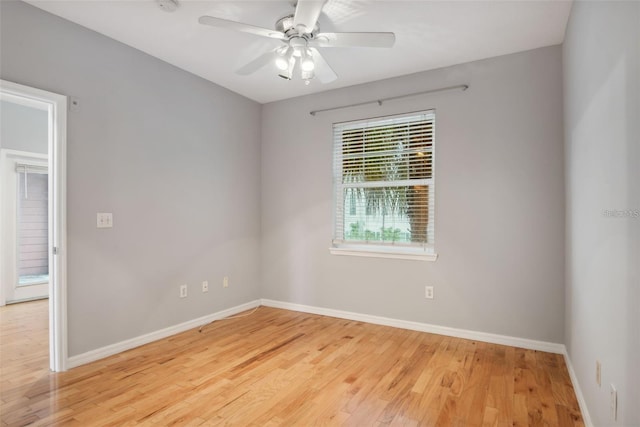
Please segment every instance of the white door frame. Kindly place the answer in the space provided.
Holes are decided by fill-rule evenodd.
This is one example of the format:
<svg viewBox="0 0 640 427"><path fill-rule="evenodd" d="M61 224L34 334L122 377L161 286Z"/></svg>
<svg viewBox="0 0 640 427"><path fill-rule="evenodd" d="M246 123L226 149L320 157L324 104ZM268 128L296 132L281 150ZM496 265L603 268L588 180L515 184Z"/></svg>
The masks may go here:
<svg viewBox="0 0 640 427"><path fill-rule="evenodd" d="M49 187L49 252L49 325L50 369L57 372L66 370L68 354L67 339L67 293L66 270L67 265L66 248L66 145L67 110L67 97L62 95L26 86L0 79L0 99L19 103L48 111L49 115L48 149ZM4 305L4 295L0 293L0 305Z"/></svg>

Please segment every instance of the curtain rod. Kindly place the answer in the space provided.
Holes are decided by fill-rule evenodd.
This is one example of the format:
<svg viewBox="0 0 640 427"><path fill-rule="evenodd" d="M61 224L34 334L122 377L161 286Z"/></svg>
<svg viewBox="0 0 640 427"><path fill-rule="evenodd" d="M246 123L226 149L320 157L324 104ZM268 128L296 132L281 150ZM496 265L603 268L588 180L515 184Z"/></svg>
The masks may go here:
<svg viewBox="0 0 640 427"><path fill-rule="evenodd" d="M396 96L374 100L357 103L322 109L310 111L310 115L314 116L318 113L341 109L342 109L360 106L376 103L380 106L384 103L383 102L416 96L432 93L445 91L459 89L463 91L467 90L470 86L467 84L458 85L434 89L424 91L415 93Z"/></svg>

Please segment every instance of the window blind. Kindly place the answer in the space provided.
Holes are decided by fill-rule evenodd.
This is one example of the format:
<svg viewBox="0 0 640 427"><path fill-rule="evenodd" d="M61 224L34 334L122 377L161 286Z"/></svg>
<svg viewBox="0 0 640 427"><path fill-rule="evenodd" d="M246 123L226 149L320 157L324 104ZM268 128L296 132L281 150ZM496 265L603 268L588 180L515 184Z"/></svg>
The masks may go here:
<svg viewBox="0 0 640 427"><path fill-rule="evenodd" d="M29 174L48 174L48 166L16 163L16 172L23 181L25 190L24 191L24 198L27 199L28 197L28 182Z"/></svg>
<svg viewBox="0 0 640 427"><path fill-rule="evenodd" d="M29 179L26 178L27 174L23 172L18 173L17 214L17 241L19 286L31 284L25 276L36 276L47 275L49 271L48 262L48 175L41 173L30 173L33 166L29 166Z"/></svg>
<svg viewBox="0 0 640 427"><path fill-rule="evenodd" d="M392 246L399 247L433 249L434 239L434 145L435 111L431 111L334 124L333 128L334 148L334 194L335 213L334 246L355 245Z"/></svg>

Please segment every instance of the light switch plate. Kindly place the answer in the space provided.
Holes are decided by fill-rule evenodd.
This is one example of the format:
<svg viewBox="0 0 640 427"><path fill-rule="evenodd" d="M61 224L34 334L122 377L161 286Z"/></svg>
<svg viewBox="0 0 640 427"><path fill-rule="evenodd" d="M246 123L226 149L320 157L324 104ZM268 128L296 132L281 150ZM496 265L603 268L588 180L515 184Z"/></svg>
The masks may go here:
<svg viewBox="0 0 640 427"><path fill-rule="evenodd" d="M113 226L113 214L111 213L97 213L97 228L112 228Z"/></svg>

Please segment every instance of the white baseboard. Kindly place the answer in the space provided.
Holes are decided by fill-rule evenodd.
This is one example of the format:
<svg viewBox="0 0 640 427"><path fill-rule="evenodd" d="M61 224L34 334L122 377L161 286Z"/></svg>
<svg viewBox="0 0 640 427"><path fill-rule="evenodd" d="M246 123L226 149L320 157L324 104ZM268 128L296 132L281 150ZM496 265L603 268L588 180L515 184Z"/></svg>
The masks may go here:
<svg viewBox="0 0 640 427"><path fill-rule="evenodd" d="M261 303L265 306L346 319L387 326L461 338L540 351L548 352L558 354L565 354L565 348L563 344L540 341L495 334L461 329L429 324L357 313L298 304L266 299L262 299Z"/></svg>
<svg viewBox="0 0 640 427"><path fill-rule="evenodd" d="M130 339L93 350L77 355L68 358L65 367L69 369L95 361L145 344L165 338L228 316L257 307L262 302L259 300L256 300L243 304L192 320Z"/></svg>
<svg viewBox="0 0 640 427"><path fill-rule="evenodd" d="M563 354L564 358L570 377L576 396L582 415L583 421L586 427L593 427L594 425L590 417L587 406L586 401L580 387L577 377L573 368L571 360L565 346Z"/></svg>

